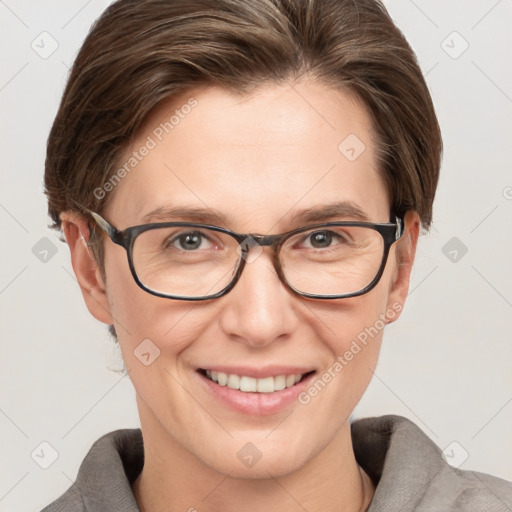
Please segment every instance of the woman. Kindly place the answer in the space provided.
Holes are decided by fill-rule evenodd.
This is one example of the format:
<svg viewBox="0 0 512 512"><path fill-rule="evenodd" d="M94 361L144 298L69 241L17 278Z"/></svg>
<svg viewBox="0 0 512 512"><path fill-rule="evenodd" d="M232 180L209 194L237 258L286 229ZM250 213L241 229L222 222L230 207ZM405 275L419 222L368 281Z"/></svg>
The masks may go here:
<svg viewBox="0 0 512 512"><path fill-rule="evenodd" d="M97 441L83 463L75 484L45 511L270 510L505 510L512 505L511 484L491 476L452 469L426 435L406 418L387 416L350 422L351 414L369 383L378 358L384 326L398 319L404 305L420 226L429 227L441 158L441 136L429 93L412 51L380 3L375 1L301 0L119 1L111 5L91 30L75 62L48 143L45 179L50 215L70 246L73 267L90 314L112 328L136 392L142 430L116 430Z"/></svg>

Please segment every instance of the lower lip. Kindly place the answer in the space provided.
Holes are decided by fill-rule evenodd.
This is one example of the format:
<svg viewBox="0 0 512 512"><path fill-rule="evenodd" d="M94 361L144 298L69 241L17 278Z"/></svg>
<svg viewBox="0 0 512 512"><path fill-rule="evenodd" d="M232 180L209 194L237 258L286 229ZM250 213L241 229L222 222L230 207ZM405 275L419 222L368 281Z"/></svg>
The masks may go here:
<svg viewBox="0 0 512 512"><path fill-rule="evenodd" d="M226 386L220 386L218 383L214 382L199 372L197 373L209 392L218 400L233 409L244 414L257 416L274 414L280 411L295 402L298 402L298 395L306 389L315 373L309 374L298 383L289 388L269 393L245 392L238 390L232 389Z"/></svg>

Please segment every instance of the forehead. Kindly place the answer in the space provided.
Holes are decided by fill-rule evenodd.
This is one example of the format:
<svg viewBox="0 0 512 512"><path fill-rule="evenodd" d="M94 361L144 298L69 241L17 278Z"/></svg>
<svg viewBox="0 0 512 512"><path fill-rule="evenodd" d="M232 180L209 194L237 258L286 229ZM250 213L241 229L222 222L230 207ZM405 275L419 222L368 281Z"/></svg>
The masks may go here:
<svg viewBox="0 0 512 512"><path fill-rule="evenodd" d="M389 211L388 195L378 169L371 120L364 106L355 95L347 91L337 91L310 81L301 83L263 86L246 96L236 95L218 87L205 87L191 90L161 104L152 112L124 156L125 176L116 187L107 211L123 227L139 223L151 210L192 207L214 210L236 223L229 228L264 232L279 223L286 224L297 211L344 200L360 208L371 220L386 221Z"/></svg>

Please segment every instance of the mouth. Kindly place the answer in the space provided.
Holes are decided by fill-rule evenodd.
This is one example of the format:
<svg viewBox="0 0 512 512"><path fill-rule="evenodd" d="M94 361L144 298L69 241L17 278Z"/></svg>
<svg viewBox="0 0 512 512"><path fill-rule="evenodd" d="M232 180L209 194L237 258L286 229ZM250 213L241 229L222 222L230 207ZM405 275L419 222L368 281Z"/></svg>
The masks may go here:
<svg viewBox="0 0 512 512"><path fill-rule="evenodd" d="M198 372L204 377L220 386L246 393L254 393L269 394L291 388L302 382L315 372L314 370L303 373L291 374L280 374L273 376L269 376L262 378L257 378L249 376L206 369L199 369Z"/></svg>

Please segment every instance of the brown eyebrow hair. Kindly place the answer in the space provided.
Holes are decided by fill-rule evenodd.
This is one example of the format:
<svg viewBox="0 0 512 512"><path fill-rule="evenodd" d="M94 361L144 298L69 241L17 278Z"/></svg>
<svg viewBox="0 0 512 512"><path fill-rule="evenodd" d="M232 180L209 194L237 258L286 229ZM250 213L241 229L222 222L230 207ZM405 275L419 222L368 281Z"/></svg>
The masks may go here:
<svg viewBox="0 0 512 512"><path fill-rule="evenodd" d="M234 224L235 216L231 214L217 211L210 208L179 206L161 206L144 215L142 219L143 223L150 222L162 222L178 220L217 225L226 227ZM292 212L289 217L290 223L295 225L328 221L336 219L351 220L364 222L368 222L369 218L362 208L350 201L339 202L315 206L305 209Z"/></svg>

